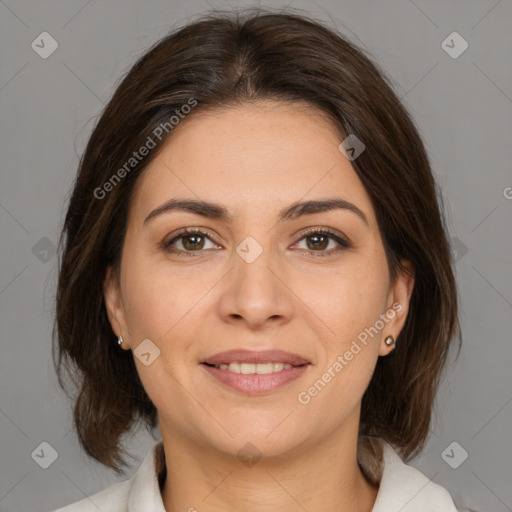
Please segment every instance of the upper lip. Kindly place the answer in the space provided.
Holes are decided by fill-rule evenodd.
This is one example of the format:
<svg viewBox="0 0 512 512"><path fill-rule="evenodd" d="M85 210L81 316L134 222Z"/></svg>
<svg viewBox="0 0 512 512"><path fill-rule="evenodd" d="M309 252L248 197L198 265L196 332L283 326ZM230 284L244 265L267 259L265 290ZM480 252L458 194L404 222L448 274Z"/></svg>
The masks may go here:
<svg viewBox="0 0 512 512"><path fill-rule="evenodd" d="M242 349L236 349L218 353L209 357L202 362L204 363L213 365L228 364L232 362L245 363L259 363L278 362L287 363L297 367L309 363L309 361L298 355L280 350L276 350L254 351Z"/></svg>

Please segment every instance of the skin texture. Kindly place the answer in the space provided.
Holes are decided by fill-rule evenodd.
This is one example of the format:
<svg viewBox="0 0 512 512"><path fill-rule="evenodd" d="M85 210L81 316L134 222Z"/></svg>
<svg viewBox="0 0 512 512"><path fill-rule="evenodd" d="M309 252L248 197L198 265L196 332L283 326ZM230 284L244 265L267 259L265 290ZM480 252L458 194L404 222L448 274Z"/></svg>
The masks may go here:
<svg viewBox="0 0 512 512"><path fill-rule="evenodd" d="M142 384L158 410L168 472L162 495L166 510L274 511L278 510L371 511L378 489L367 482L357 465L356 450L361 400L379 356L384 357L394 348L383 343L386 335L398 336L406 318L414 278L402 273L392 284L372 202L350 163L337 147L343 139L329 120L309 105L267 102L193 114L173 130L172 136L140 177L131 202L119 280L109 271L105 280L105 297L112 328L126 340L122 348L134 350L146 338L160 349L160 355L148 367L135 358ZM301 355L312 363L298 379L262 396L249 396L222 385L199 364L214 353L239 348L253 350L280 349ZM403 307L307 405L298 402L298 393L308 390L361 333L397 302ZM146 215L171 198L198 199L219 203L235 216L229 223L183 211L165 212L144 223ZM340 197L356 205L366 216L367 224L351 210L337 209L277 222L279 210L295 202ZM171 252L162 246L182 228L203 228L213 239L200 239L200 251L181 237L171 246L182 251L192 246L191 256ZM318 249L302 232L307 228L329 228L350 240L351 248L343 248L334 240ZM254 262L248 264L235 250L247 236L253 237L264 250ZM263 456L252 468L242 464L236 453L249 441Z"/></svg>

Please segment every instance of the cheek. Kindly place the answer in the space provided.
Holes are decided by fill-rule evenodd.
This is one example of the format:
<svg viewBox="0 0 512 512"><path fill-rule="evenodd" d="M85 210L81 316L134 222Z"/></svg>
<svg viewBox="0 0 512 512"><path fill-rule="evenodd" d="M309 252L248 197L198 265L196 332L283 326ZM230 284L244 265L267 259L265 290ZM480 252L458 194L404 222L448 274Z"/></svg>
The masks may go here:
<svg viewBox="0 0 512 512"><path fill-rule="evenodd" d="M125 260L125 277L124 282L126 319L132 334L137 338L148 338L163 341L183 322L204 294L206 284L204 279L191 279L190 274L183 276L176 270L172 271L169 265L157 263L148 264L147 256L135 254Z"/></svg>
<svg viewBox="0 0 512 512"><path fill-rule="evenodd" d="M134 253L124 261L124 272L125 311L129 334L133 348L134 358L139 376L146 392L159 411L166 411L169 400L185 408L187 398L178 382L187 382L189 367L182 363L189 359L193 339L198 339L191 330L201 323L191 323L198 301L204 293L204 283L199 280L186 280L177 273L169 270L165 265L151 264L139 254ZM150 364L146 365L137 355L137 347L148 338L156 347L149 344Z"/></svg>
<svg viewBox="0 0 512 512"><path fill-rule="evenodd" d="M386 304L388 281L386 272L381 270L381 266L373 264L360 257L354 257L352 264L347 264L343 271L334 272L319 285L322 290L322 294L317 296L317 300L326 322L334 333L340 345L350 341L367 328L374 325Z"/></svg>
<svg viewBox="0 0 512 512"><path fill-rule="evenodd" d="M375 271L375 267L355 264L341 272L333 273L329 279L317 283L324 292L312 295L311 309L315 308L328 327L330 332L323 339L322 355L318 365L298 399L301 404L308 404L311 415L325 415L325 409L332 410L330 420L325 424L342 421L345 416L358 405L371 379L377 360L381 332L374 329L385 304L387 287L386 274Z"/></svg>

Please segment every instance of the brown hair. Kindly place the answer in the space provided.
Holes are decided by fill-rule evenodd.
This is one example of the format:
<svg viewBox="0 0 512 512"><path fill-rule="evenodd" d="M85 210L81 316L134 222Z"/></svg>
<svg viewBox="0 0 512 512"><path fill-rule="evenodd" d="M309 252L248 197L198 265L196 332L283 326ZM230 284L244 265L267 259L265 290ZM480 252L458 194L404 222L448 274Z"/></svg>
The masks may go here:
<svg viewBox="0 0 512 512"><path fill-rule="evenodd" d="M131 352L119 350L106 313L103 295L103 282L108 266L118 269L132 190L138 177L173 131L169 119L187 104L198 102L189 116L206 109L217 109L265 99L307 102L328 115L342 135L355 134L367 148L352 164L371 198L380 227L392 280L402 268L402 260L409 261L415 269L415 281L408 317L391 356L380 358L362 402L360 434L380 436L397 447L405 459L418 454L427 438L435 394L452 339L459 333L456 288L437 190L424 146L413 122L381 72L366 54L333 30L298 13L251 9L240 12L213 12L162 39L138 60L121 82L93 130L79 166L60 241L60 270L56 302L54 359L61 386L65 388L64 370L76 387L74 422L82 448L92 457L118 472L125 463L122 436L130 431L138 420L151 431L157 424L157 411L141 385ZM159 125L167 127L156 148L138 161L131 161L132 153L145 145Z"/></svg>

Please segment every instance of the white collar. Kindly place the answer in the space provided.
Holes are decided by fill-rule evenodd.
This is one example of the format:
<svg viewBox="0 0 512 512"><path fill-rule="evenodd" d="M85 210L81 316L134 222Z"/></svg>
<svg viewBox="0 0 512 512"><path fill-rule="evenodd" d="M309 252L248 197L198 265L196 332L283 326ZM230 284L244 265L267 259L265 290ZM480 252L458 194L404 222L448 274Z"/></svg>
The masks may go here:
<svg viewBox="0 0 512 512"><path fill-rule="evenodd" d="M380 480L378 494L372 512L458 512L447 490L441 486L434 483L418 470L409 465L405 464L390 444L381 439L377 438L383 450L383 468ZM162 442L158 442L148 452L138 470L132 478L123 484L130 482L128 489L127 512L165 512L161 495L158 476L165 461ZM196 507L201 508L199 502Z"/></svg>
<svg viewBox="0 0 512 512"><path fill-rule="evenodd" d="M380 443L383 449L383 472L379 487L379 491L372 512L432 512L436 511L449 512L458 512L448 491L443 487L433 482L417 469L409 465L405 464L390 444L380 439Z"/></svg>

